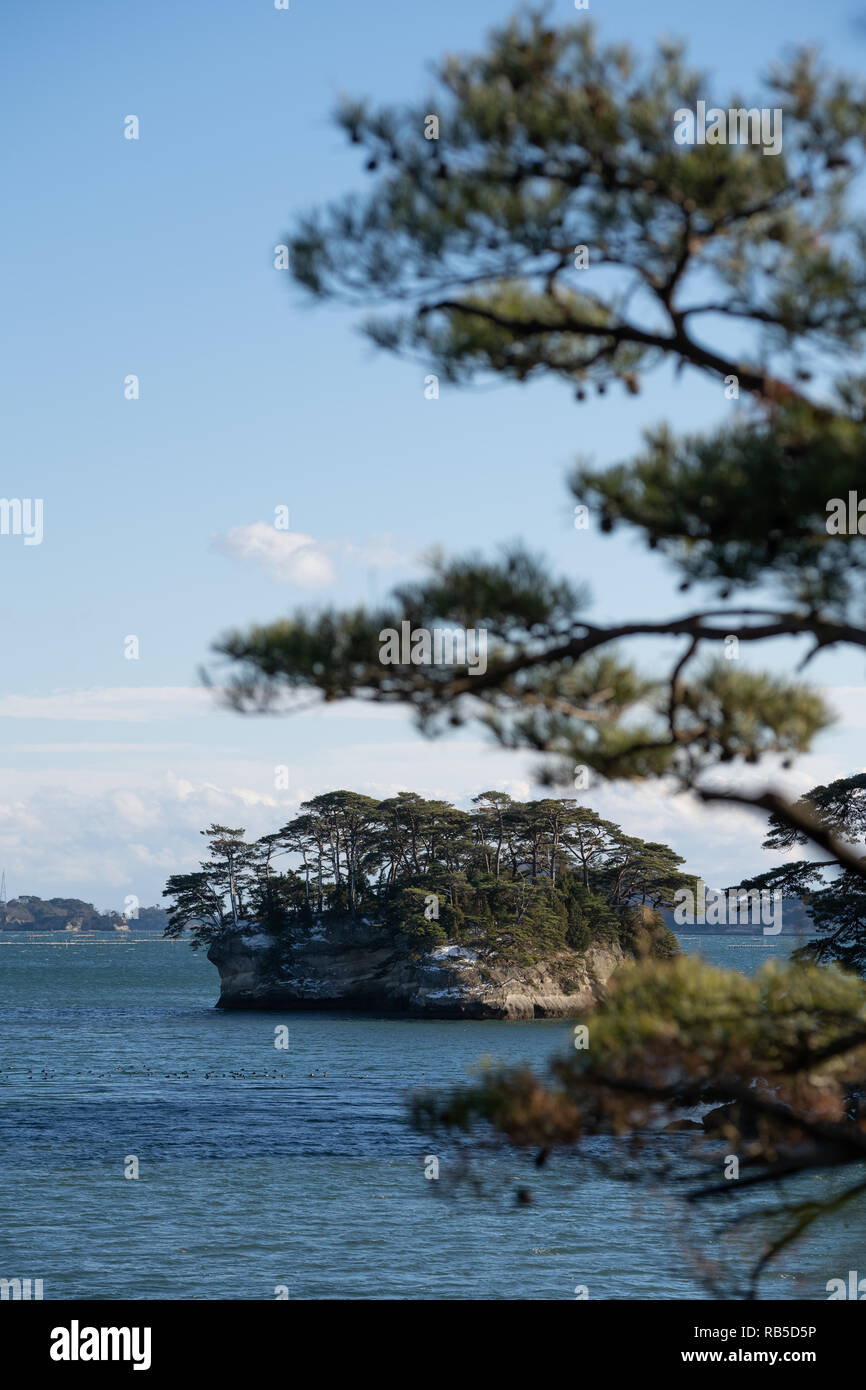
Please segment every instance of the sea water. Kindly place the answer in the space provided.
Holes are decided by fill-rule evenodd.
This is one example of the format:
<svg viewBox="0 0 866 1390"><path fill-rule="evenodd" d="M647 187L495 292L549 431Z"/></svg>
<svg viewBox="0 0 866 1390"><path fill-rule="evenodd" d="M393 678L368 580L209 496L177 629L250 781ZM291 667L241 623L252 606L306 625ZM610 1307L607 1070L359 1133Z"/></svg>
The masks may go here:
<svg viewBox="0 0 866 1390"><path fill-rule="evenodd" d="M459 1147L417 1134L407 1120L407 1100L414 1091L468 1081L482 1059L536 1065L573 1046L570 1022L423 1021L334 1013L221 1012L213 1007L219 984L215 968L180 941L8 933L0 935L0 1278L42 1279L45 1299L574 1299L584 1288L591 1299L707 1298L691 1250L712 1251L718 1212L681 1206L670 1193L620 1181L573 1154L557 1154L539 1171L528 1156L486 1149L471 1161L477 1183L455 1180L464 1170ZM838 1233L811 1239L764 1279L764 1298L826 1298L825 1283L858 1257ZM752 971L769 955L787 956L786 939L693 937L682 944L725 966ZM588 1153L611 1159L610 1141L597 1138ZM439 1181L426 1178L430 1156L439 1159ZM274 1047L281 1024L288 1027L288 1049Z"/></svg>

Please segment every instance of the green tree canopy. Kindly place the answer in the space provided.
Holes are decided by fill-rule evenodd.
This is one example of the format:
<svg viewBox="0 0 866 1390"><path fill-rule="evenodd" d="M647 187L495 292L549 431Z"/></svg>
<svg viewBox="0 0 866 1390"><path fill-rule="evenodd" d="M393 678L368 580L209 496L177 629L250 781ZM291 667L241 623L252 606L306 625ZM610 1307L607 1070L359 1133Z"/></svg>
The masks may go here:
<svg viewBox="0 0 866 1390"><path fill-rule="evenodd" d="M843 864L833 853L821 860L805 859L789 861L744 882L743 887L777 892L787 897L800 897L819 935L798 953L820 961L833 961L866 975L866 884L859 869L866 832L866 775L862 773L814 788L799 799L795 807L803 820L815 826L812 837L776 814L770 817L770 828L764 847L788 852L795 846L805 846L819 833L828 848L834 844L846 847Z"/></svg>
<svg viewBox="0 0 866 1390"><path fill-rule="evenodd" d="M676 947L655 909L669 902L677 886L693 885L694 878L679 871L683 859L664 845L647 844L605 821L605 856L576 867L567 852L571 830L599 817L573 801L548 798L524 803L493 791L480 794L471 812L406 791L382 801L344 789L313 796L286 825L250 844L242 831L213 825L207 833L211 856L196 873L171 876L164 895L172 901L167 935L177 936L190 927L194 945L252 927L285 938L328 915L385 925L422 943L449 938L492 953L532 959L560 949L583 950L594 941L618 942L628 953L648 948L665 955ZM432 897L442 908L439 916L425 911Z"/></svg>

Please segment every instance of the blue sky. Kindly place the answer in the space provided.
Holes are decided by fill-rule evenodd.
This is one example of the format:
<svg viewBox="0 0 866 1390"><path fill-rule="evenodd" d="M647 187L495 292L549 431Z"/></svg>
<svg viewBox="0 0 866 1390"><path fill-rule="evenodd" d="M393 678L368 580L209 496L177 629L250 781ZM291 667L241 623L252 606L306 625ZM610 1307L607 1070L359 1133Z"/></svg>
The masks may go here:
<svg viewBox="0 0 866 1390"><path fill-rule="evenodd" d="M456 552L520 538L593 587L599 616L663 614L682 610L668 570L629 539L574 532L563 476L577 453L608 463L629 456L645 426L669 415L680 429L699 428L720 414L719 390L696 375L651 379L641 397L576 404L563 386L457 392L426 402L421 369L373 352L346 311L309 307L272 260L296 213L362 183L357 157L329 121L340 92L399 101L431 91L430 62L448 50L473 49L512 6L493 3L292 0L289 12L263 0L154 0L142 7L90 0L48 7L7 0L3 8L3 304L6 329L2 366L3 496L44 498L44 543L0 536L3 653L0 854L13 893L74 894L114 907L129 893L154 902L167 874L195 864L201 827L216 818L260 833L289 817L302 797L339 785L387 795L403 786L461 801L491 785L531 795L532 760L492 749L472 733L430 746L397 714L346 708L284 720L253 720L215 711L196 676L218 632L306 605L382 598L433 543ZM602 36L645 46L662 33L684 36L721 91L747 89L787 43L818 41L832 61L858 69L866 52L854 5L731 1L723 6L590 0ZM734 813L703 815L650 789L611 788L589 798L633 833L667 839L712 883L763 867L760 826ZM826 658L813 677L833 688L844 722L793 775L797 789L863 765L862 662L849 656ZM315 573L257 555L279 505L286 505ZM290 791L275 791L274 767L290 767ZM139 116L140 140L122 138L126 115ZM140 377L140 399L123 398L127 374ZM572 4L556 0L553 19L576 18ZM139 659L124 659L126 636L139 638Z"/></svg>

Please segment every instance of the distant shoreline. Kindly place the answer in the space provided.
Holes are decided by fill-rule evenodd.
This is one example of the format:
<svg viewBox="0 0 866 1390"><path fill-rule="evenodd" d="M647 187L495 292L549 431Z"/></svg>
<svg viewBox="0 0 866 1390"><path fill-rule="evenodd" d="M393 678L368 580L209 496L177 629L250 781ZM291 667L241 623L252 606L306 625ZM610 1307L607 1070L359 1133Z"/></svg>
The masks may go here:
<svg viewBox="0 0 866 1390"><path fill-rule="evenodd" d="M690 924L687 928L670 928L679 939L688 939L702 936L763 939L769 942L783 938L792 938L806 940L811 939L815 932L800 926L786 929L784 925L780 933L764 933L760 926L735 927L695 925Z"/></svg>
<svg viewBox="0 0 866 1390"><path fill-rule="evenodd" d="M178 941L186 942L186 937L166 938L161 930L141 928L136 934L129 930L108 929L68 930L62 928L44 929L28 927L9 927L0 929L0 945L7 938L47 939L94 942L101 941L114 941L128 943L160 940L169 941L173 944Z"/></svg>

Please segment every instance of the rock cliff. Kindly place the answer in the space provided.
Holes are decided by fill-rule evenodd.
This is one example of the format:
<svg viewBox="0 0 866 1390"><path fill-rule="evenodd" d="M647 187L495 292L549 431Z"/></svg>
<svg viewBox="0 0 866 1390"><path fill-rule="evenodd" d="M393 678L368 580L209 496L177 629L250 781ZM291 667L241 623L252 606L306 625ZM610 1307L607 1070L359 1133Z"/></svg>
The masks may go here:
<svg viewBox="0 0 866 1390"><path fill-rule="evenodd" d="M392 1013L433 1018L478 1018L523 1019L579 1016L598 998L608 978L623 956L619 947L593 945L585 952L562 951L534 964L519 964L451 943L424 949L404 936L389 934L367 922L353 922L314 926L285 944L253 927L224 936L210 945L207 958L219 968L221 989L218 1006L227 1009L326 1009Z"/></svg>

